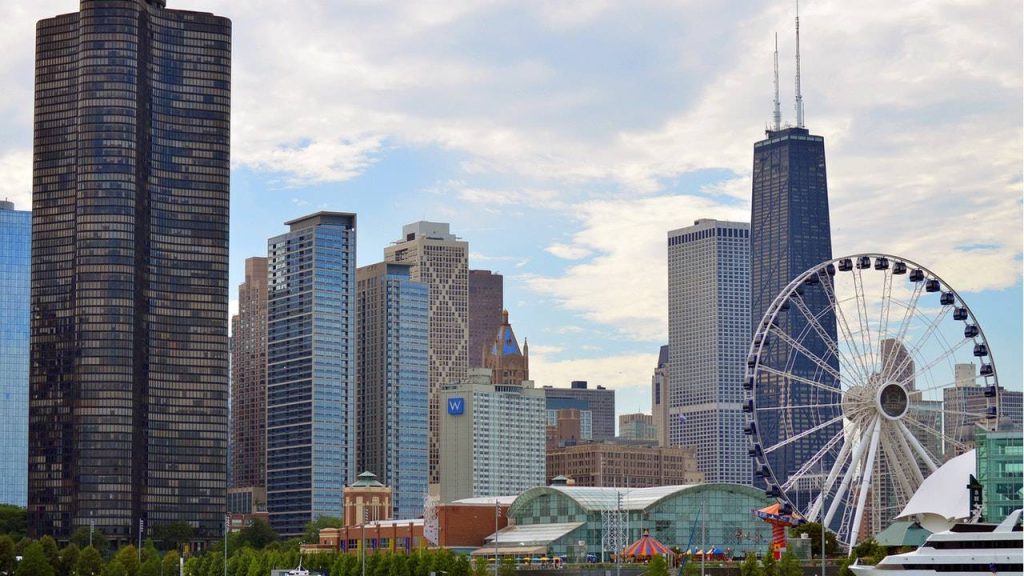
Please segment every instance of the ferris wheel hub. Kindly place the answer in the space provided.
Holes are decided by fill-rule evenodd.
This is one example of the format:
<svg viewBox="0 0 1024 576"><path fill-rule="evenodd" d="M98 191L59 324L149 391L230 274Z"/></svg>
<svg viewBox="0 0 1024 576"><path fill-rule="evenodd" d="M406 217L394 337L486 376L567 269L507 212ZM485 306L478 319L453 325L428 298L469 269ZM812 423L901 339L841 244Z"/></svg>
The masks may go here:
<svg viewBox="0 0 1024 576"><path fill-rule="evenodd" d="M879 386L876 398L876 406L880 414L884 417L890 420L897 420L903 417L908 411L910 404L909 396L904 387L897 383L889 382Z"/></svg>

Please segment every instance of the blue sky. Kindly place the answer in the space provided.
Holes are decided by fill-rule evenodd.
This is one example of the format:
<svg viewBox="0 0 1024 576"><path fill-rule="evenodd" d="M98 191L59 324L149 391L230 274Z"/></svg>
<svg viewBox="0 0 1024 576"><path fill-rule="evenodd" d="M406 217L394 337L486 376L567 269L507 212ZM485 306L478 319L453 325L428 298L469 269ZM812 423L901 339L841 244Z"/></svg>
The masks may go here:
<svg viewBox="0 0 1024 576"><path fill-rule="evenodd" d="M359 213L359 265L378 261L403 224L422 219L446 221L471 245L471 267L497 270L506 276L506 303L518 336L531 341L531 374L540 386L584 379L618 389L618 411L650 410L648 386L659 346L666 338L665 232L703 217L748 220L752 148L771 116L771 51L774 31L779 33L784 120L792 121L793 6L788 2L460 0L376 1L168 0L168 7L216 12L234 21L232 236L232 286L240 282L244 257L264 254L266 238L282 232L284 221L321 208ZM989 337L1004 386L1020 390L1022 340L1022 7L1020 2L807 0L800 6L806 125L826 138L835 254L874 251L902 254L931 268L964 295ZM0 26L0 194L28 209L31 183L32 70L34 21L78 9L75 0L0 0L5 16Z"/></svg>

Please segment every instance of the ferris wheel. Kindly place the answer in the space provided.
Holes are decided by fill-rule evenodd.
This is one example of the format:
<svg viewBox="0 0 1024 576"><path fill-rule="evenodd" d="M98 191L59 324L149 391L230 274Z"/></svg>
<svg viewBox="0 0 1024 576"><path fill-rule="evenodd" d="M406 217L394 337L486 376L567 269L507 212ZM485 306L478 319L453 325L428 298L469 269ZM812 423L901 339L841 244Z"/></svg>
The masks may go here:
<svg viewBox="0 0 1024 576"><path fill-rule="evenodd" d="M744 377L746 425L756 476L763 479L767 492L811 521L823 522L849 546L889 525L926 477L948 459L967 450L979 426L992 429L998 425L999 388L991 350L979 323L960 295L933 272L904 258L881 254L863 254L826 261L797 276L771 303L753 335Z"/></svg>

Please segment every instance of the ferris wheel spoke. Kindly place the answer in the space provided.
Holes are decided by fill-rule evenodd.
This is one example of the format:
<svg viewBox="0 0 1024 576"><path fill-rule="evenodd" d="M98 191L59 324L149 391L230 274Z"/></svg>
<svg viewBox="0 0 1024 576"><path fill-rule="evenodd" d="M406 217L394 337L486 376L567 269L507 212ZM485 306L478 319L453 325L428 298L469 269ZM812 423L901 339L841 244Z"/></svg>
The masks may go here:
<svg viewBox="0 0 1024 576"><path fill-rule="evenodd" d="M841 382L841 377L838 371L824 360L809 350L782 329L773 325L769 330L786 343L792 348L815 363L816 365L834 378L837 383ZM839 390L833 387L834 392Z"/></svg>
<svg viewBox="0 0 1024 576"><path fill-rule="evenodd" d="M871 366L877 366L875 348L871 336L870 321L867 310L867 299L865 294L864 285L862 274L862 269L857 268L853 278L853 282L856 299L855 303L858 317L858 323L861 329L861 341L865 346Z"/></svg>
<svg viewBox="0 0 1024 576"><path fill-rule="evenodd" d="M918 440L902 421L897 421L896 424L901 433L921 459L930 472L937 470L938 466L934 459L921 444Z"/></svg>
<svg viewBox="0 0 1024 576"><path fill-rule="evenodd" d="M925 345L936 331L940 323L948 314L952 306L943 306L938 314L931 320L926 329L912 350L908 352L899 365L892 373L899 374L907 365L911 363ZM900 383L906 387L905 383L915 381L916 377L925 371L929 370L939 361L951 355L966 342L971 340L965 338L951 350L948 350L941 356L921 370L917 371L909 378Z"/></svg>
<svg viewBox="0 0 1024 576"><path fill-rule="evenodd" d="M822 489L810 510L808 516L809 521L813 521L821 515L823 516L823 505L826 495L831 492L837 478L850 454L852 442L844 441L840 450L839 454L831 466L828 476L823 485ZM846 440L844 432L844 440Z"/></svg>
<svg viewBox="0 0 1024 576"><path fill-rule="evenodd" d="M947 442L959 448L964 449L967 447L963 442L947 435L941 431L911 417L905 417L904 420L923 432L928 434L937 439L941 439L944 443ZM941 459L933 457L936 462Z"/></svg>
<svg viewBox="0 0 1024 576"><path fill-rule="evenodd" d="M817 381L799 376L786 371L778 370L769 366L760 366L758 370L790 380L808 385L822 390L830 394L841 394L840 390Z"/></svg>
<svg viewBox="0 0 1024 576"><path fill-rule="evenodd" d="M842 429L836 434L817 451L814 456L809 459L796 471L795 470L781 487L783 492L790 490L799 480L810 472L814 467L818 465L824 457L835 445L835 444L843 439L844 434Z"/></svg>
<svg viewBox="0 0 1024 576"><path fill-rule="evenodd" d="M916 307L922 293L925 282L916 282L909 301L906 305L903 316L898 328L897 334L895 338L896 342L900 343L904 342L908 331L915 313ZM899 373L894 370L893 373Z"/></svg>
<svg viewBox="0 0 1024 576"><path fill-rule="evenodd" d="M879 318L879 338L880 344L888 335L888 329L889 317L892 301L891 294L893 277L888 270L884 272L882 295ZM884 365L881 373L886 373Z"/></svg>
<svg viewBox="0 0 1024 576"><path fill-rule="evenodd" d="M916 460L901 458L904 454L900 445L901 436L893 426L886 425L883 430L883 452L891 475L880 479L883 484L888 483L897 489L897 501L905 503L914 492L913 473L911 469L919 471Z"/></svg>
<svg viewBox="0 0 1024 576"><path fill-rule="evenodd" d="M825 516L825 525L831 525L835 513L844 500L853 479L857 474L862 463L863 457L868 445L867 439L861 438L853 450L849 465L847 467L835 496ZM844 513L844 520L840 523L845 526L845 510Z"/></svg>
<svg viewBox="0 0 1024 576"><path fill-rule="evenodd" d="M766 407L762 408L756 408L756 412L783 411L789 411L801 409L813 409L833 407L840 407L844 406L844 402L836 402L838 403L811 404L791 406L787 405ZM868 405L871 403L862 401L862 402L855 403L847 401L846 405Z"/></svg>
<svg viewBox="0 0 1024 576"><path fill-rule="evenodd" d="M801 296L798 293L793 303L812 327L817 335L841 364L842 368L853 374L858 373L859 366L844 354L842 352L838 344L831 335L827 334L824 328L814 315L812 314Z"/></svg>
<svg viewBox="0 0 1024 576"><path fill-rule="evenodd" d="M768 454L782 447L786 446L806 437L822 430L843 420L844 416L842 415L830 419L804 431L789 437L782 441L774 445L763 450L763 454Z"/></svg>
<svg viewBox="0 0 1024 576"><path fill-rule="evenodd" d="M897 426L893 431L893 435L896 439L901 453L905 461L912 464L911 471L914 477L915 486L920 486L924 479L916 458L904 436Z"/></svg>
<svg viewBox="0 0 1024 576"><path fill-rule="evenodd" d="M852 350L855 364L858 368L857 372L862 382L867 382L870 376L871 370L860 359L864 358L859 348L847 321L845 313L834 292L834 288L828 283L822 283L822 288L828 299L832 308L836 313L839 320L838 324L840 329L843 333L843 338Z"/></svg>
<svg viewBox="0 0 1024 576"><path fill-rule="evenodd" d="M861 483L853 523L851 527L849 539L849 548L848 552L851 551L856 541L863 515L866 500L869 490L873 469L876 459L878 449L881 423L880 419L876 418L873 425L870 442L870 446L861 477Z"/></svg>
<svg viewBox="0 0 1024 576"><path fill-rule="evenodd" d="M947 349L943 354L933 359L927 364L906 378L897 382L906 389L907 384L915 382L918 376L925 374L938 364L943 361L954 355L956 351L965 346L966 342L973 342L969 339L963 339L951 348ZM928 388L918 390L922 392L934 390L934 386ZM906 361L901 366L906 366Z"/></svg>

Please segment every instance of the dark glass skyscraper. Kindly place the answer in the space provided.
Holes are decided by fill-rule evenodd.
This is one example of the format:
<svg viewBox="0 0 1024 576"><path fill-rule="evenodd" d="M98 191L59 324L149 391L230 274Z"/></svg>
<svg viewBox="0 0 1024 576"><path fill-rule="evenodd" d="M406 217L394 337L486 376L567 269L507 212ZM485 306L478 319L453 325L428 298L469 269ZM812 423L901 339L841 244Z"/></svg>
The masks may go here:
<svg viewBox="0 0 1024 576"><path fill-rule="evenodd" d="M756 328L771 303L797 275L832 257L824 140L800 126L767 132L767 138L754 144L751 231L751 329ZM762 373L758 382L756 403L760 409L780 405L836 404L837 398L805 384ZM771 467L781 483L803 463L809 460L839 429L837 424L822 429L767 455ZM834 406L820 409L812 420L796 421L800 416L781 410L773 412L775 419L759 417L760 433L766 451L780 440L810 429L838 414ZM779 329L797 340L812 353L826 360L838 373L838 359L828 351L826 341L811 330L805 317L793 306L776 318ZM820 382L829 382L829 377L811 359L785 346L775 345L773 358L761 358L763 364ZM823 285L804 287L803 301L811 312L816 315L828 338L836 340L835 315L829 311L829 298ZM806 411L796 411L801 415L814 414Z"/></svg>
<svg viewBox="0 0 1024 576"><path fill-rule="evenodd" d="M66 538L75 528L93 525L116 542L134 541L141 520L148 529L172 522L191 522L202 540L222 533L226 474L228 365L227 315L231 35L230 21L210 14L166 9L162 0L81 0L80 11L40 21L37 25L32 243L29 493L29 517L31 533Z"/></svg>

